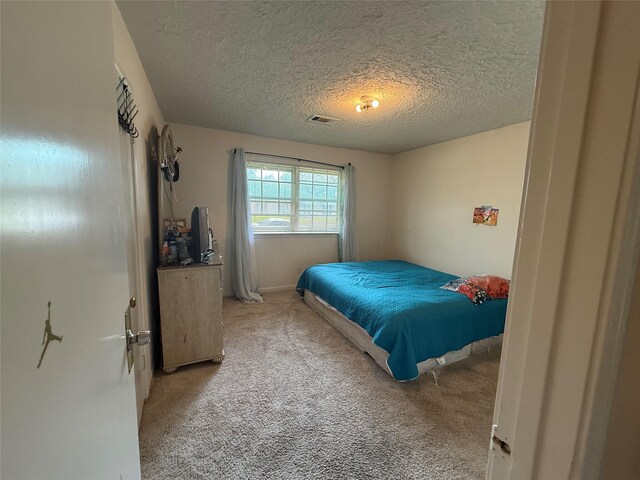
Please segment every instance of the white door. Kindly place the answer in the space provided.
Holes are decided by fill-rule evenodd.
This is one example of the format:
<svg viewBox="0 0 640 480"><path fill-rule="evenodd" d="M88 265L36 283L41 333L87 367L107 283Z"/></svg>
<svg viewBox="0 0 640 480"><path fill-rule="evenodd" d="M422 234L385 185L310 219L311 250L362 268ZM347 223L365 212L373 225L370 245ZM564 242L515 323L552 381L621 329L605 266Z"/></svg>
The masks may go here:
<svg viewBox="0 0 640 480"><path fill-rule="evenodd" d="M516 256L495 410L488 476L492 479L587 479L600 477L600 465L625 322L630 321L628 306L632 294L634 269L640 248L640 77L640 2L575 2L548 2L546 14Z"/></svg>
<svg viewBox="0 0 640 480"><path fill-rule="evenodd" d="M128 305L129 292L125 237L126 210L124 202L116 117L111 6L109 2L1 2L2 108L1 185L1 409L1 477L9 479L125 479L140 478L134 380L127 368L123 318Z"/></svg>

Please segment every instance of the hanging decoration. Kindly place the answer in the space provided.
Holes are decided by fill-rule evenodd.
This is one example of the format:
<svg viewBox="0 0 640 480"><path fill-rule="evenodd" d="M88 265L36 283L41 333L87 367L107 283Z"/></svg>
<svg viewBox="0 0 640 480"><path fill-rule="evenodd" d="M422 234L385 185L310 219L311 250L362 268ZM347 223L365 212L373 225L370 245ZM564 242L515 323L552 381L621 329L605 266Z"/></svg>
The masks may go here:
<svg viewBox="0 0 640 480"><path fill-rule="evenodd" d="M160 136L158 140L158 145L157 149L159 165L162 173L162 186L168 201L169 207L171 211L171 219L175 224L175 218L173 204L178 201L177 195L173 184L179 180L180 172L178 158L178 154L182 152L182 148L174 146L170 124L166 124L163 128ZM166 188L166 183L169 183L169 192Z"/></svg>
<svg viewBox="0 0 640 480"><path fill-rule="evenodd" d="M159 141L158 154L161 170L166 181L173 183L179 181L179 169L178 154L182 152L182 148L174 146L170 125L166 124L163 128Z"/></svg>

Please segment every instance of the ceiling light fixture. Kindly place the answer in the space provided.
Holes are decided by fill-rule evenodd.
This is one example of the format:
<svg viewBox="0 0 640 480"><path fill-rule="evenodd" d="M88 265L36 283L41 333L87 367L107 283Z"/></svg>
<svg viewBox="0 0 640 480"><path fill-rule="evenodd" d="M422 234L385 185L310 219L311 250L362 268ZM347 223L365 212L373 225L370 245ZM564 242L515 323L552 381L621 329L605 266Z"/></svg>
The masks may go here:
<svg viewBox="0 0 640 480"><path fill-rule="evenodd" d="M356 112L365 112L372 108L376 109L379 105L379 101L373 97L365 96L360 97L360 103L356 107Z"/></svg>

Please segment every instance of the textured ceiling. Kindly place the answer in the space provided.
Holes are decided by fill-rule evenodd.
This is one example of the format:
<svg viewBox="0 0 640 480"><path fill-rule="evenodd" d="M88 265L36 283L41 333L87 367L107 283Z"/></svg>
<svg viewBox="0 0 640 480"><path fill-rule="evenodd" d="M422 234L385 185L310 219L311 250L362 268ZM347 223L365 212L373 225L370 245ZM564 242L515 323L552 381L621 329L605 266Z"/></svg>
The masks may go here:
<svg viewBox="0 0 640 480"><path fill-rule="evenodd" d="M544 4L537 1L475 2L340 1L212 2L118 1L118 5L133 38L164 116L168 121L317 144L388 153L395 153L528 120L531 114ZM361 114L354 110L361 95L370 95L381 101L379 109ZM341 119L338 123L322 126L305 121L313 113Z"/></svg>

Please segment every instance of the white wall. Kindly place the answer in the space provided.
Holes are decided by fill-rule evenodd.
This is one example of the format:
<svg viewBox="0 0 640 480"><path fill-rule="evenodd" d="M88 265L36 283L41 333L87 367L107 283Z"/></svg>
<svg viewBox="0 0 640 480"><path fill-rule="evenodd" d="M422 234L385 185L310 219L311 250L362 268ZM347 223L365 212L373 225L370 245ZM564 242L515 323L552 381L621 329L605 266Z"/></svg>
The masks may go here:
<svg viewBox="0 0 640 480"><path fill-rule="evenodd" d="M134 196L136 211L138 246L137 252L140 275L137 291L138 304L136 308L139 321L139 330L153 330L153 318L157 313L156 301L155 269L158 261L153 255L156 239L152 237L151 224L156 220L151 218L151 213L155 208L155 200L150 199L150 190L155 187L155 182L150 183L151 168L157 168L156 164L151 164L148 157L150 132L153 126L160 132L164 123L164 119L130 35L116 4L112 3L113 46L115 62L130 84L139 112L134 121L140 135L135 141L133 148L135 189ZM149 355L151 349L147 347L141 349L144 359L136 359L137 367L141 363L150 367L153 363ZM153 376L153 368L146 368L146 391L144 397L148 396L148 389Z"/></svg>
<svg viewBox="0 0 640 480"><path fill-rule="evenodd" d="M360 256L362 260L388 258L388 229L390 214L388 200L390 193L391 155L380 154L300 143L212 129L176 124L172 124L174 143L185 151L180 155L180 179L176 186L178 201L174 208L176 217L189 219L193 206L205 206L209 207L210 223L221 246L223 257L227 250L229 239L227 234L228 210L228 175L229 151L235 147L241 147L246 151L291 156L341 165L350 162L356 167L357 222ZM259 288L265 291L272 288L294 285L298 277L298 266L302 269L316 263L337 261L337 235L292 235L286 236L256 236L256 250L258 269ZM228 273L225 273L224 284L225 294L231 294ZM168 210L165 205L164 216L168 216Z"/></svg>
<svg viewBox="0 0 640 480"><path fill-rule="evenodd" d="M519 216L530 121L491 131L394 155L391 204L393 213L391 255L395 257L458 275L479 274L496 274L510 279ZM472 224L473 208L488 204L500 209L497 227Z"/></svg>

